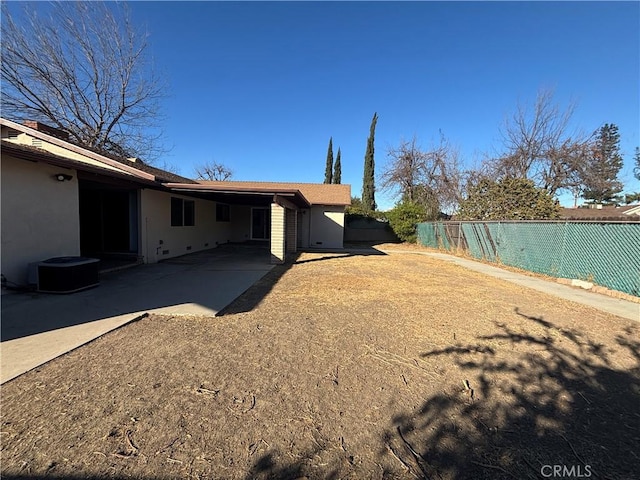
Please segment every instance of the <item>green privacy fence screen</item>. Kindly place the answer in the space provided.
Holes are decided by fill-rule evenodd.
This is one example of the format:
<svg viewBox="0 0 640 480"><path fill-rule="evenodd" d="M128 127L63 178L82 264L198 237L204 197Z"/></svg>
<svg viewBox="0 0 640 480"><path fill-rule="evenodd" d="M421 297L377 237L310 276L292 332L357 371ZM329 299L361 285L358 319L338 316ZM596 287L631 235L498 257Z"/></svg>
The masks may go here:
<svg viewBox="0 0 640 480"><path fill-rule="evenodd" d="M607 222L551 221L506 221L502 222L435 222L417 224L418 242L424 246L449 250L464 250L475 258L488 260L523 269L556 277L589 280L599 285L640 297L640 223Z"/></svg>

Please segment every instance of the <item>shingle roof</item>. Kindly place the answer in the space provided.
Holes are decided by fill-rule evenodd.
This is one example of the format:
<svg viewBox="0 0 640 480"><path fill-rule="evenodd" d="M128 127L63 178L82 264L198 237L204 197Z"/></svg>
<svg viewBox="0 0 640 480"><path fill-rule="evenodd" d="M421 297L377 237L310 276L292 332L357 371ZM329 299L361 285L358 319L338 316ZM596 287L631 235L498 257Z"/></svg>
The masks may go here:
<svg viewBox="0 0 640 480"><path fill-rule="evenodd" d="M206 181L202 180L197 183L215 188L226 189L236 188L262 190L260 189L277 190L279 189L289 191L298 189L311 205L325 205L346 206L351 204L351 189L349 184L326 184L283 182L232 181Z"/></svg>
<svg viewBox="0 0 640 480"><path fill-rule="evenodd" d="M636 207L634 204L630 206L621 207L609 206L604 206L600 209L594 208L562 208L560 214L560 218L565 219L601 220L603 219L626 220L636 220L630 215L625 215L626 211Z"/></svg>
<svg viewBox="0 0 640 480"><path fill-rule="evenodd" d="M125 159L109 156L114 160L122 164L130 166L139 170L153 175L156 177L156 181L164 183L170 182L194 184L198 182L171 172L166 171L138 161L133 162Z"/></svg>
<svg viewBox="0 0 640 480"><path fill-rule="evenodd" d="M134 174L136 170L148 179L148 175L154 175L155 181L165 184L202 185L221 191L228 191L233 189L262 192L291 193L300 192L304 198L300 200L305 204L346 206L351 204L351 196L350 185L280 182L264 182L230 181L221 182L209 181L197 181L149 165L139 161L133 161L94 150L51 135L40 130L37 123L30 126L19 124L0 117L1 124L39 137L64 148L80 149L98 156L97 158L104 163L121 164L122 168ZM45 151L37 149L41 152Z"/></svg>
<svg viewBox="0 0 640 480"><path fill-rule="evenodd" d="M58 130L47 126L38 122L27 122L27 125L20 124L0 117L0 124L33 136L35 135L48 142L73 151L82 155L88 156L104 163L119 164L123 165L125 170L133 168L138 171L154 176L156 181L162 182L196 183L194 180L160 169L139 161L133 161L73 142L58 135L52 135L52 130ZM41 148L37 150L44 152Z"/></svg>

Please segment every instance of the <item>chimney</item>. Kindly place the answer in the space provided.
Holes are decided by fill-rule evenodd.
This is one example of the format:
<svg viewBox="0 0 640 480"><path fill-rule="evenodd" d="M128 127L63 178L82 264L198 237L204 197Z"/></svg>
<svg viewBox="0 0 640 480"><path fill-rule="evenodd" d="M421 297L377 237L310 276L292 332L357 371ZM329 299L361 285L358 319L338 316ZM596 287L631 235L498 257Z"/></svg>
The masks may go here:
<svg viewBox="0 0 640 480"><path fill-rule="evenodd" d="M42 123L37 121L30 121L28 120L23 122L25 126L66 141L70 138L68 133L62 130Z"/></svg>

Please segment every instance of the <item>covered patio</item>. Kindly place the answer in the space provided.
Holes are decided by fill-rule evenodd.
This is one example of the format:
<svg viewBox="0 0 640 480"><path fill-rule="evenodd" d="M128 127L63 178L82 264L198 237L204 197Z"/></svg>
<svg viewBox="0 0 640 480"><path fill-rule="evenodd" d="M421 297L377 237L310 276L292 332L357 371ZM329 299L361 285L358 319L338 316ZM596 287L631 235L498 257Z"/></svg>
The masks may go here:
<svg viewBox="0 0 640 480"><path fill-rule="evenodd" d="M297 252L301 233L299 219L311 205L299 189L291 188L279 188L271 186L251 187L235 185L230 182L224 183L214 185L201 183L197 184L167 183L163 185L174 192L216 202L216 222L229 222L228 242L263 242L269 246L272 264L283 264L287 255Z"/></svg>

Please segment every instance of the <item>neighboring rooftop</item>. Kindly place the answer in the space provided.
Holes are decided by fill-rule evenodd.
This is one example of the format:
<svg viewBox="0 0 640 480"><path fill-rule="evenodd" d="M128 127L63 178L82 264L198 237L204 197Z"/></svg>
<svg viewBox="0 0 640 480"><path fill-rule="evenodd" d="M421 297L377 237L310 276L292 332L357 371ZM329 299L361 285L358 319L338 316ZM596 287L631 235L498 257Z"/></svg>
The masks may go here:
<svg viewBox="0 0 640 480"><path fill-rule="evenodd" d="M631 221L636 221L640 220L640 205L630 205L621 207L609 206L602 206L599 208L595 206L591 207L565 208L561 208L560 217L563 219L586 220L608 220Z"/></svg>

